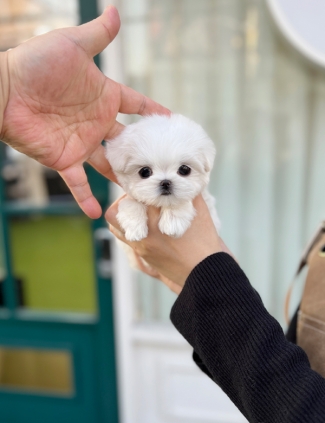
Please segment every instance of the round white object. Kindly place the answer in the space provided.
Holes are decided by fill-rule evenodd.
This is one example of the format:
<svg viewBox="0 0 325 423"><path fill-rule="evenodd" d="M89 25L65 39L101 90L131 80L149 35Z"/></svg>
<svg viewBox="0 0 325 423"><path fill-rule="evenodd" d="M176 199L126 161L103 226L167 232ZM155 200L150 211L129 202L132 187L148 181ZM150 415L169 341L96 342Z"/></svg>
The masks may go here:
<svg viewBox="0 0 325 423"><path fill-rule="evenodd" d="M286 37L301 53L314 62L325 67L325 0L267 0L271 13L280 29Z"/></svg>

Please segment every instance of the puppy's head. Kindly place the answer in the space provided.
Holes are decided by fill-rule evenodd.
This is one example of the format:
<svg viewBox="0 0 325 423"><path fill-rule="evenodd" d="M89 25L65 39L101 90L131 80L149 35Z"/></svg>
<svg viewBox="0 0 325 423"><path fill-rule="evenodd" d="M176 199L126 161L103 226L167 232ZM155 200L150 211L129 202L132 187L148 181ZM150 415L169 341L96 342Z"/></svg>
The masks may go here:
<svg viewBox="0 0 325 423"><path fill-rule="evenodd" d="M119 182L127 193L140 202L158 207L172 207L191 200L202 191L204 187L208 184L210 172L214 161L215 149L212 142L200 125L181 115L172 114L171 116L152 115L144 118L138 122L127 126L119 136L112 140L107 141L106 150L106 155Z"/></svg>

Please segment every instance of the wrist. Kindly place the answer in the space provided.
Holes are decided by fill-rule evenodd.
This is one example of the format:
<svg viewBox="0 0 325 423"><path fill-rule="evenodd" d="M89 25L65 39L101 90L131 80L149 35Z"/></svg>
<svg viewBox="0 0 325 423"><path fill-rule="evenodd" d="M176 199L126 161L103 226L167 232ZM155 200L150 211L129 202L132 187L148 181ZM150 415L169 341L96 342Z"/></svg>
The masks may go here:
<svg viewBox="0 0 325 423"><path fill-rule="evenodd" d="M9 82L8 59L8 52L1 52L0 55L0 141L2 138L4 130L3 125L4 127L4 116L7 105L9 98Z"/></svg>

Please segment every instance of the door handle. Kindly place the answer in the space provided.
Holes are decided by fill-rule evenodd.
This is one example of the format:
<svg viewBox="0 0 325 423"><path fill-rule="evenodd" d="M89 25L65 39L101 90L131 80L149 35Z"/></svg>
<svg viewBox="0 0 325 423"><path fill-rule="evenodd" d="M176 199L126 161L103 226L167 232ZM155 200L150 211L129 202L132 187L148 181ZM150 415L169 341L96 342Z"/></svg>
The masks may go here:
<svg viewBox="0 0 325 423"><path fill-rule="evenodd" d="M99 228L94 231L94 236L96 245L97 255L96 253L97 261L97 271L99 276L104 279L109 279L112 275L112 242L113 236L109 229L102 227L104 228Z"/></svg>

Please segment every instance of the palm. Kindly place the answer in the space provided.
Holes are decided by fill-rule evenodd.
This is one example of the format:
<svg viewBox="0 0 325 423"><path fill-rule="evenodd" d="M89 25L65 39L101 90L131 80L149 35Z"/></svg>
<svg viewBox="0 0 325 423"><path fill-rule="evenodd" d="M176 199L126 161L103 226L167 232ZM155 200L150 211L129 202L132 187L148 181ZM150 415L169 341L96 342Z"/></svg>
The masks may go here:
<svg viewBox="0 0 325 423"><path fill-rule="evenodd" d="M101 144L102 140L117 135L124 127L116 121L117 112L142 114L159 113L169 113L166 109L140 94L105 77L93 62L93 56L102 51L114 38L118 32L120 23L117 10L110 6L99 18L79 27L57 30L30 40L11 51L7 55L9 80L8 99L4 115L1 133L1 138L11 146L37 160L41 163L58 171L66 182L81 208L91 217L99 217L101 213L100 207L91 192L83 166L85 160L106 177L114 180L114 176L104 154L104 148Z"/></svg>
<svg viewBox="0 0 325 423"><path fill-rule="evenodd" d="M89 159L99 146L101 141L113 129L120 104L120 92L117 85L106 78L98 69L92 60L81 47L77 46L73 41L58 31L53 35L35 38L24 45L22 49L18 48L14 50L9 62L11 79L10 84L11 92L5 115L4 139L13 139L18 149L36 159L45 165L60 171L74 164L81 163Z"/></svg>

